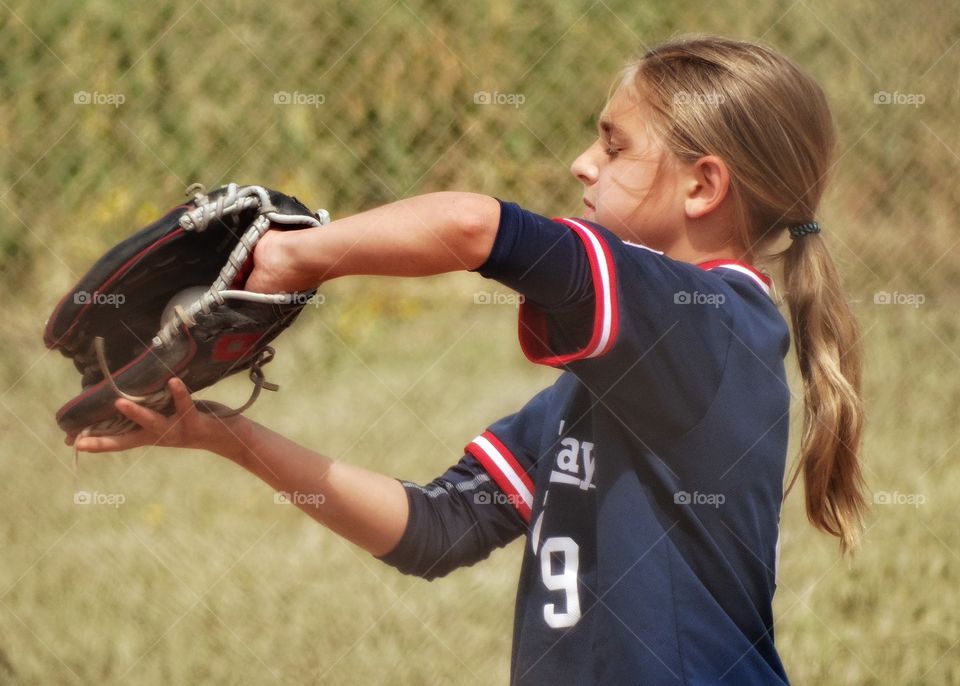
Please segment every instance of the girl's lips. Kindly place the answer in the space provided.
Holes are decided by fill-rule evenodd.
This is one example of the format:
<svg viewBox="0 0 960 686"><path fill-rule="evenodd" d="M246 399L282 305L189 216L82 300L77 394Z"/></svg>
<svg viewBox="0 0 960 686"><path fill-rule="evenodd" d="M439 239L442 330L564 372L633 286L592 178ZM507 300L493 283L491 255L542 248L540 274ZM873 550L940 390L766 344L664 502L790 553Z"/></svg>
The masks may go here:
<svg viewBox="0 0 960 686"><path fill-rule="evenodd" d="M595 209L594 205L584 198L583 200L584 204L587 208L591 210L595 210Z"/></svg>

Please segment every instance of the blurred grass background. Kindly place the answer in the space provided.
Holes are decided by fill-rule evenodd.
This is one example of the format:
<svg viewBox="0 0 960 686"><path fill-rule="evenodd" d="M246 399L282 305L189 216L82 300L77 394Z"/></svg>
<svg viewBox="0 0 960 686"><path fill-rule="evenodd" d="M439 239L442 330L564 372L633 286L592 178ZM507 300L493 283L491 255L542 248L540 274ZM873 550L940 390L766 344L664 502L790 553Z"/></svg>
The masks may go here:
<svg viewBox="0 0 960 686"><path fill-rule="evenodd" d="M957 513L960 394L958 331L958 78L960 13L955 2L690 2L423 2L305 3L19 0L0 3L0 283L6 294L0 386L0 683L383 683L398 684L507 683L519 543L495 554L490 561L431 584L401 576L329 534L242 471L211 456L152 449L82 460L82 488L125 497L120 507L74 505L70 460L51 415L79 387L71 363L41 347L41 325L58 298L103 250L179 199L186 184L260 183L282 189L340 216L417 192L465 188L511 199L544 214L578 213L580 193L566 166L593 137L594 120L617 69L633 56L678 32L705 31L769 42L814 72L828 93L840 129L840 154L821 218L864 329L869 420L865 469L876 500L862 553L851 563L838 558L834 541L807 526L799 492L784 507L776 634L790 676L799 684L960 684L960 530ZM517 348L513 307L474 304L475 294L496 288L470 275L417 281L358 279L329 284L324 302L281 339L269 376L284 387L250 410L254 418L328 454L411 480L428 481L457 459L466 440L550 382L555 373L526 364ZM924 96L920 106L876 104L879 91ZM477 104L481 91L522 96L521 106ZM875 302L884 292L924 296L920 307ZM209 395L229 401L247 393L243 380L232 380Z"/></svg>

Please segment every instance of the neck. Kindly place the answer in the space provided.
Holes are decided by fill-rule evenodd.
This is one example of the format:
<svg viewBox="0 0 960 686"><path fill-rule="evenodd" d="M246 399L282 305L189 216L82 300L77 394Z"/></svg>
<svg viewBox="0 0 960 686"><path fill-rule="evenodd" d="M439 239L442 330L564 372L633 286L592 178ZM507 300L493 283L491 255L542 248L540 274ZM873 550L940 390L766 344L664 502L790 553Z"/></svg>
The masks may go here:
<svg viewBox="0 0 960 686"><path fill-rule="evenodd" d="M669 250L664 250L671 258L694 264L698 264L714 260L731 260L751 264L754 259L750 249L738 240L739 232L735 230L736 221L729 202L725 202L715 211L696 219L688 218L674 235L675 239Z"/></svg>
<svg viewBox="0 0 960 686"><path fill-rule="evenodd" d="M743 262L749 264L751 261L742 247L727 245L715 250L708 250L698 249L685 242L681 245L676 245L664 251L670 258L680 261L697 264L714 260L731 260Z"/></svg>

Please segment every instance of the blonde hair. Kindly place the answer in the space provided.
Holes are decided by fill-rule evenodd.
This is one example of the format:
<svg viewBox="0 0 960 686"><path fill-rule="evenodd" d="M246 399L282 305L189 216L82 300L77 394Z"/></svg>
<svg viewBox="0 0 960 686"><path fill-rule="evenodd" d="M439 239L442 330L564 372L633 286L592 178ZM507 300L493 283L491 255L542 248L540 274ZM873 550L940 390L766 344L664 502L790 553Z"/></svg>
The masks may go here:
<svg viewBox="0 0 960 686"><path fill-rule="evenodd" d="M804 406L802 435L798 461L786 493L803 473L807 517L814 526L840 538L842 552L857 548L866 504L859 460L864 420L861 385L862 354L858 324L842 292L839 277L822 236L813 233L793 240L782 252L765 254L790 226L813 220L824 192L837 138L826 98L816 81L786 57L766 46L713 36L697 35L676 38L651 50L627 68L623 84L655 111L653 124L677 159L690 163L705 155L718 155L729 167L731 196L744 259L753 262L769 257L782 262L785 292L803 387Z"/></svg>

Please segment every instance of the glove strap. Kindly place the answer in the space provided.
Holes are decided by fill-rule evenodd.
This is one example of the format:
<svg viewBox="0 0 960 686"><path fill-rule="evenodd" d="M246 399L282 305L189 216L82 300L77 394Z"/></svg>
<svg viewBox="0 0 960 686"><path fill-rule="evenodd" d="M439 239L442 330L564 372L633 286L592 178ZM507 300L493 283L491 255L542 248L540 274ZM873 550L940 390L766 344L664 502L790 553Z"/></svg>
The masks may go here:
<svg viewBox="0 0 960 686"><path fill-rule="evenodd" d="M255 403L262 390L279 391L279 385L266 381L262 368L274 359L275 351L271 346L265 346L250 363L249 377L254 386L250 396L244 404L235 409L225 409L203 400L194 401L198 409L214 417L225 418L241 414ZM94 346L100 371L111 388L117 396L157 411L161 409L169 403L170 395L166 388L144 395L135 395L127 393L119 388L106 362L105 343L103 337L95 337ZM123 433L130 429L132 424L129 419L115 417L83 429L86 435L102 435Z"/></svg>
<svg viewBox="0 0 960 686"><path fill-rule="evenodd" d="M235 409L224 409L215 406L203 400L194 401L198 409L217 418L225 418L239 415L254 404L258 398L261 390L278 391L279 385L266 381L261 367L273 360L275 352L271 346L265 346L251 362L249 376L254 385L252 392L247 401L241 406Z"/></svg>
<svg viewBox="0 0 960 686"><path fill-rule="evenodd" d="M193 192L195 208L185 212L178 220L181 228L186 231L202 232L214 221L222 220L226 217L234 217L247 210L254 209L257 215L242 234L210 289L184 312L188 318L202 311L207 312L214 303L222 302L224 292L228 292L237 275L249 260L258 241L275 224L307 227L318 227L330 222L329 212L318 210L317 215L297 215L280 213L272 202L268 190L260 185L239 186L235 183L229 183L226 192L211 201L200 184L194 184L187 188L187 194ZM175 336L179 323L172 322L161 328L154 340L166 344Z"/></svg>

